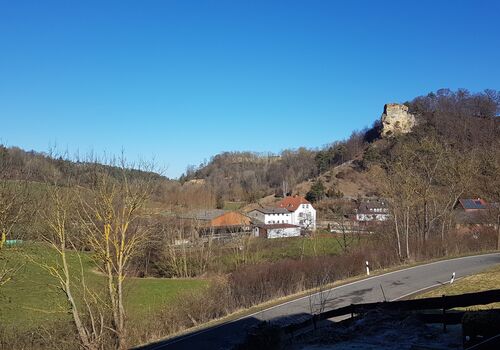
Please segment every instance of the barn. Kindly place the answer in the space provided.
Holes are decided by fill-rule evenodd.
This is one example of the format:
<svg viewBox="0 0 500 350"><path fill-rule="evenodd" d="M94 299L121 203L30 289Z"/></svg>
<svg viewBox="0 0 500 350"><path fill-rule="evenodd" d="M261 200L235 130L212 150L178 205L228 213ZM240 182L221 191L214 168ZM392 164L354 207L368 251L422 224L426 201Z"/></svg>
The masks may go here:
<svg viewBox="0 0 500 350"><path fill-rule="evenodd" d="M217 236L225 236L243 233L251 232L251 220L247 216L235 211L229 211L217 209L206 209L195 211L180 216L180 219L190 222L192 226L198 227L198 232L200 236L212 235Z"/></svg>

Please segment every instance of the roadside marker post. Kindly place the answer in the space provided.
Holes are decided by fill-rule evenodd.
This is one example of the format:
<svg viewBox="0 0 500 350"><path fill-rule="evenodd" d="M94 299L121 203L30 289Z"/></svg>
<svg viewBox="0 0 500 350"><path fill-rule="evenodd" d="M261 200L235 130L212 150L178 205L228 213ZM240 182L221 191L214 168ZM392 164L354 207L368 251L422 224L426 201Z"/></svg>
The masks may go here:
<svg viewBox="0 0 500 350"><path fill-rule="evenodd" d="M370 276L370 270L369 263L370 262L366 261L366 271L368 276Z"/></svg>
<svg viewBox="0 0 500 350"><path fill-rule="evenodd" d="M457 273L453 272L450 282L450 284L453 284L455 279L456 274Z"/></svg>

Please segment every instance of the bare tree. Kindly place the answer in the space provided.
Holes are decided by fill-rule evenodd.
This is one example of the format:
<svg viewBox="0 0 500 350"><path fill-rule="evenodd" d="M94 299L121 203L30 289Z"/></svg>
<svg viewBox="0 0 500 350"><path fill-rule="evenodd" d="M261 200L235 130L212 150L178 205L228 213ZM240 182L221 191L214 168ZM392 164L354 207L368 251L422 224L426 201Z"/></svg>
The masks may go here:
<svg viewBox="0 0 500 350"><path fill-rule="evenodd" d="M141 217L145 215L144 211L153 190L154 180L146 175L153 170L152 165L148 164L140 168L145 171L146 176L130 178L129 173L130 167L122 156L116 168L96 166L92 175L93 181L90 188L79 191L79 216L86 242L93 252L97 266L106 277L107 283L107 296L112 316L112 328L115 340L115 344L118 349L125 349L127 336L126 313L124 302L124 281L126 280L131 259L140 251L140 247L146 240L148 229ZM112 170L118 171L119 176L112 176Z"/></svg>
<svg viewBox="0 0 500 350"><path fill-rule="evenodd" d="M450 229L449 224L454 205L460 197L470 189L478 166L476 153L473 149L466 153L457 152L430 137L423 139L403 144L398 154L386 164L388 174L384 191L390 203L398 246L398 254L401 258L401 235L405 236L405 258L409 259L411 255L410 242L410 235L413 234L414 240L419 246L424 246L431 235L440 235L443 244L443 248L446 252L446 231Z"/></svg>
<svg viewBox="0 0 500 350"><path fill-rule="evenodd" d="M342 250L343 253L347 253L355 242L359 242L360 238L360 229L358 225L354 221L350 220L344 215L339 215L334 221L333 229L335 232L334 238Z"/></svg>
<svg viewBox="0 0 500 350"><path fill-rule="evenodd" d="M69 233L71 225L75 223L74 191L68 187L63 187L56 184L47 184L48 197L41 214L43 221L49 229L43 238L57 253L59 261L55 263L39 262L34 261L56 279L59 289L63 292L82 347L89 350L98 350L102 345L102 337L105 331L105 325L103 311L97 306L101 303L98 295L87 286L82 265L80 272L72 271L68 262L67 248L74 248L72 237ZM75 296L75 290L80 295L83 303L79 305ZM84 321L85 316L89 318L89 325Z"/></svg>

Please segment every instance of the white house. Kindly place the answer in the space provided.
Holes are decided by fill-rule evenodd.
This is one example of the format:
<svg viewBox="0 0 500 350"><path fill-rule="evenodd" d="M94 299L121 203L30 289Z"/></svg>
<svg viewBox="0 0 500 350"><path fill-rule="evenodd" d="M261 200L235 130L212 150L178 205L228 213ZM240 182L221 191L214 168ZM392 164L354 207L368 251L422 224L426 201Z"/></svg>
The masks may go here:
<svg viewBox="0 0 500 350"><path fill-rule="evenodd" d="M360 205L356 212L356 220L361 222L376 221L387 221L390 217L389 209L387 204L384 200L378 199L376 200L371 200L363 201Z"/></svg>
<svg viewBox="0 0 500 350"><path fill-rule="evenodd" d="M304 198L300 196L287 196L277 204L280 208L285 209L291 214L291 224L300 226L302 228L308 230L316 230L316 211L310 202Z"/></svg>
<svg viewBox="0 0 500 350"><path fill-rule="evenodd" d="M256 220L260 223L268 225L273 224L292 224L292 214L287 210L282 208L266 207L264 208L258 208L251 211L247 214L252 219Z"/></svg>

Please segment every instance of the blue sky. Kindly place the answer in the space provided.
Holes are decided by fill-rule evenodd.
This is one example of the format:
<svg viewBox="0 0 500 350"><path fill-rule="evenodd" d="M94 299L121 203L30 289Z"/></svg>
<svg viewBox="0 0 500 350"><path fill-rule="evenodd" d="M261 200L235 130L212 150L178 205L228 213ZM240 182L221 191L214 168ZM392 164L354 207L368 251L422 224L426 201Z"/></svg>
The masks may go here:
<svg viewBox="0 0 500 350"><path fill-rule="evenodd" d="M52 145L70 152L119 153L123 148L129 158L154 158L170 177L178 177L189 164L197 164L221 151L244 150L278 152L286 148L317 147L348 136L352 130L366 127L379 117L385 102L401 102L440 88L467 88L473 91L500 87L500 1L492 1L145 1L0 1L0 141L6 144L44 152Z"/></svg>

